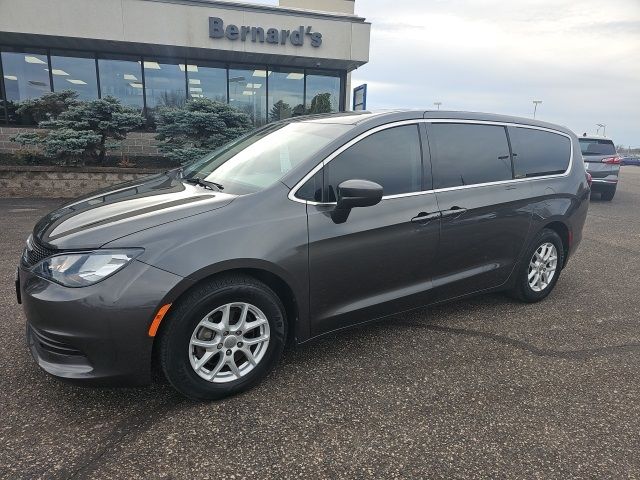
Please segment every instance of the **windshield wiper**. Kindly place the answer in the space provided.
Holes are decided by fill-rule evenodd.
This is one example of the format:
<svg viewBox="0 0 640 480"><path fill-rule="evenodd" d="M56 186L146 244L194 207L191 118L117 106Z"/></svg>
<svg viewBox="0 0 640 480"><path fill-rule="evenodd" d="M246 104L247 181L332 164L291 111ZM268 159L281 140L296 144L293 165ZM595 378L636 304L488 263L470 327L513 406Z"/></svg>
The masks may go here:
<svg viewBox="0 0 640 480"><path fill-rule="evenodd" d="M186 182L206 188L211 190L220 191L224 190L224 186L218 183L209 181L196 177L190 178L183 178Z"/></svg>

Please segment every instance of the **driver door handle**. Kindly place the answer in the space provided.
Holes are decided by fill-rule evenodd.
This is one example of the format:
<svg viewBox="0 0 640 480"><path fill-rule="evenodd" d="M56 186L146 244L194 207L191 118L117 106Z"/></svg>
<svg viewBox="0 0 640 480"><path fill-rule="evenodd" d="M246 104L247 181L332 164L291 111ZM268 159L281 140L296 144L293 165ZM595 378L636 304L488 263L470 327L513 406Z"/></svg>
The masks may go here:
<svg viewBox="0 0 640 480"><path fill-rule="evenodd" d="M463 213L467 211L467 209L456 206L454 206L450 209L441 211L441 216L442 218L446 217L450 217L462 215Z"/></svg>
<svg viewBox="0 0 640 480"><path fill-rule="evenodd" d="M441 216L440 212L427 213L425 212L421 212L416 216L411 219L412 224L413 223L426 223L430 221L438 218Z"/></svg>

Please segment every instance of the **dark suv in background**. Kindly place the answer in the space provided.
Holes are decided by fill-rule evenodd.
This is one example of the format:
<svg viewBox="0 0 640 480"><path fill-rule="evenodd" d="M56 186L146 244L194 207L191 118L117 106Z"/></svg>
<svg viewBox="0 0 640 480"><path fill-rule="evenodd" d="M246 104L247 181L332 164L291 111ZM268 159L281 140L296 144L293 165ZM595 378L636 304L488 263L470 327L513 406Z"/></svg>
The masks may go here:
<svg viewBox="0 0 640 480"><path fill-rule="evenodd" d="M151 380L152 365L157 365L176 389L194 399L212 399L242 391L257 383L277 362L288 338L300 344L335 330L427 305L485 292L506 291L525 302L536 302L548 296L580 241L590 192L577 137L565 128L529 119L463 112L402 111L380 114L362 113L300 118L264 127L225 146L189 166L96 193L63 206L41 219L29 237L18 271L17 287L26 313L30 350L40 366L52 375L86 383L143 384Z"/></svg>
<svg viewBox="0 0 640 480"><path fill-rule="evenodd" d="M592 190L600 193L603 200L610 201L614 198L619 178L621 159L617 153L613 141L604 137L584 135L578 139L585 164L586 171L592 176Z"/></svg>

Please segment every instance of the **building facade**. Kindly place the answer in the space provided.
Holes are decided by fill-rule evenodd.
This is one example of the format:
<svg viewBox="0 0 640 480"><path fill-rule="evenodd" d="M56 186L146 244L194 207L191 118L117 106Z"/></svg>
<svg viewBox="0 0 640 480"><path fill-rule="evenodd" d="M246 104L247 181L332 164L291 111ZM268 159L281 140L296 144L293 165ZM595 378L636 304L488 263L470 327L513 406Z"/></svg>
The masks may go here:
<svg viewBox="0 0 640 480"><path fill-rule="evenodd" d="M152 117L154 109L164 106L180 106L191 98L209 98L227 103L249 114L256 125L296 115L346 110L348 104L349 72L368 62L370 24L354 14L354 0L280 0L279 7L212 0L0 0L0 124L18 125L25 122L16 111L19 102L51 92L74 90L82 100L112 96Z"/></svg>

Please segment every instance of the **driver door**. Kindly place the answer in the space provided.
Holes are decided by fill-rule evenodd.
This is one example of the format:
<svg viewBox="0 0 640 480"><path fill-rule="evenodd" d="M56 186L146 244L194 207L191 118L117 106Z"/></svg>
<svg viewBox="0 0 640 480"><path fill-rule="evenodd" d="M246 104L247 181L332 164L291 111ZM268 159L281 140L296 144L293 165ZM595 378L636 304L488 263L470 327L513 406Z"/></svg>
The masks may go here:
<svg viewBox="0 0 640 480"><path fill-rule="evenodd" d="M423 156L423 125L416 123L377 127L362 135L355 143L351 142L325 161L325 166L315 177L315 181L323 184L322 202L307 205L309 241L310 302L311 336L429 303L433 265L439 240L439 217L435 195L426 191L431 189L431 177L422 173L429 172L428 158ZM352 209L344 223L336 223L331 216L336 200L336 186L348 179L363 179L379 183L383 188L383 199L374 206Z"/></svg>

